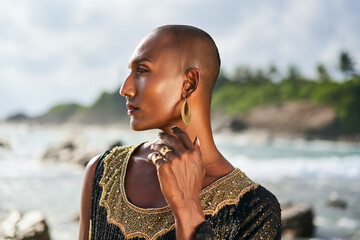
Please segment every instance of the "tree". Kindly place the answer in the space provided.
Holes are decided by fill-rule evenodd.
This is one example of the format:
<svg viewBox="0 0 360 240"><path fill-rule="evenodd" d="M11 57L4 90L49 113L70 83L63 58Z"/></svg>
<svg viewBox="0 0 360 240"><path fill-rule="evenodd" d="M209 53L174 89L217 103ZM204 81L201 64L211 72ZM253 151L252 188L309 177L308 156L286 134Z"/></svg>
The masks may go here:
<svg viewBox="0 0 360 240"><path fill-rule="evenodd" d="M239 66L235 69L234 73L231 78L232 78L234 82L238 83L247 84L247 83L256 85L260 85L262 84L271 82L271 80L267 73L263 73L265 72L260 68L254 69L249 68L251 67L243 66Z"/></svg>
<svg viewBox="0 0 360 240"><path fill-rule="evenodd" d="M278 82L280 79L280 74L277 67L273 64L271 64L268 69L267 73L267 77L273 81L274 82Z"/></svg>
<svg viewBox="0 0 360 240"><path fill-rule="evenodd" d="M352 59L348 53L349 52L343 51L340 53L339 62L339 68L344 75L345 77L349 78L355 75L354 63Z"/></svg>
<svg viewBox="0 0 360 240"><path fill-rule="evenodd" d="M251 80L252 82L253 83L258 85L271 82L271 80L267 75L262 69L259 68L254 71L256 72L254 72Z"/></svg>
<svg viewBox="0 0 360 240"><path fill-rule="evenodd" d="M228 77L226 75L222 69L221 69L217 80L215 85L213 89L213 93L214 92L218 90L223 86L229 83L230 81Z"/></svg>
<svg viewBox="0 0 360 240"><path fill-rule="evenodd" d="M288 71L287 75L284 80L287 81L289 81L295 83L300 82L302 79L302 77L299 70L298 69L296 65L291 65L288 67Z"/></svg>
<svg viewBox="0 0 360 240"><path fill-rule="evenodd" d="M232 77L233 80L238 83L245 83L249 82L253 78L253 74L250 68L246 66L237 66Z"/></svg>
<svg viewBox="0 0 360 240"><path fill-rule="evenodd" d="M317 67L318 79L322 82L327 82L331 81L331 78L326 68L323 64L321 64L321 63L317 65Z"/></svg>

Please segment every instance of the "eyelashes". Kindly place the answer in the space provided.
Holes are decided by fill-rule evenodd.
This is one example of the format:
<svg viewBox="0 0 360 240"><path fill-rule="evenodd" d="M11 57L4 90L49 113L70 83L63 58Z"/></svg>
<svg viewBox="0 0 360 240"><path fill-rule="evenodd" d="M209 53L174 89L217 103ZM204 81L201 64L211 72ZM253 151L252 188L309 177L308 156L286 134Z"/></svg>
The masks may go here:
<svg viewBox="0 0 360 240"><path fill-rule="evenodd" d="M144 73L148 72L149 71L143 68L139 67L137 69L137 73L141 73L139 74Z"/></svg>
<svg viewBox="0 0 360 240"><path fill-rule="evenodd" d="M140 64L137 68L136 70L137 74L143 74L149 72L148 68L144 65Z"/></svg>

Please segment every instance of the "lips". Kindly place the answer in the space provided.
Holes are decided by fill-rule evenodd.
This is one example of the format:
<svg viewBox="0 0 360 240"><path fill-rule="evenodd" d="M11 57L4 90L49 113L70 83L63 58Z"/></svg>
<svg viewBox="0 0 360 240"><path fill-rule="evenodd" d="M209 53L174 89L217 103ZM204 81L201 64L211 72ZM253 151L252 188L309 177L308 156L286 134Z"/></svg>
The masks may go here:
<svg viewBox="0 0 360 240"><path fill-rule="evenodd" d="M129 116L134 114L139 108L138 109L135 105L127 103L126 106L128 110L127 113Z"/></svg>

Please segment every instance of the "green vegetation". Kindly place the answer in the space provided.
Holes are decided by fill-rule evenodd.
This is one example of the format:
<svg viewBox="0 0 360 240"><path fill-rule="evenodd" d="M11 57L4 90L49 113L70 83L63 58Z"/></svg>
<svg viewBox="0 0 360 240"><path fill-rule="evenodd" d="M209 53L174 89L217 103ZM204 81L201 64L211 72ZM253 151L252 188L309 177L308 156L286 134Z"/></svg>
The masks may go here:
<svg viewBox="0 0 360 240"><path fill-rule="evenodd" d="M116 91L111 93L105 92L103 92L98 98L89 108L107 111L114 111L118 112L121 111L125 111L126 113L126 101L124 97L120 95L118 91Z"/></svg>
<svg viewBox="0 0 360 240"><path fill-rule="evenodd" d="M339 61L337 65L337 69L343 77L343 79L335 81L325 65L319 64L316 66L317 76L313 79L304 78L298 68L294 65L289 66L287 72L283 75L280 74L276 66L272 65L265 69L253 69L242 66L236 68L231 75L221 72L214 90L212 105L213 110L225 112L227 114L234 116L247 113L256 107L261 107L271 105L277 105L285 103L305 100L310 101L316 104L329 106L335 111L337 120L337 134L342 135L360 134L360 78L355 69L353 61L348 53L342 51L339 56ZM84 123L98 123L103 124L112 123L116 123L124 120L128 121L128 117L126 113L125 98L119 95L118 90L111 92L103 92L93 104L85 107L75 103L61 104L50 109L44 116L44 121L53 121L57 122L76 121Z"/></svg>
<svg viewBox="0 0 360 240"><path fill-rule="evenodd" d="M111 93L107 92L103 92L92 105L88 106L84 106L74 103L70 103L60 104L53 107L45 114L37 119L40 122L63 123L70 121L76 122L87 123L105 124L118 123L124 120L128 120L128 117L126 113L125 98L120 95L117 90Z"/></svg>
<svg viewBox="0 0 360 240"><path fill-rule="evenodd" d="M47 116L51 116L52 119L58 119L61 121L65 121L75 114L85 110L86 108L78 104L74 103L61 103L63 104L59 104L51 108L46 114Z"/></svg>
<svg viewBox="0 0 360 240"><path fill-rule="evenodd" d="M334 109L338 120L339 130L339 134L347 134L360 133L360 76L356 74L352 60L348 53L343 52L340 54L338 68L345 78L341 81L335 81L331 76L323 64L318 64L317 69L318 75L316 79L307 79L303 77L298 69L294 65L289 67L288 72L285 76L281 77L275 66L270 66L267 71L259 69L255 70L245 67L238 67L232 75L228 76L223 73L220 74L217 85L215 86L212 103L213 110L221 110L230 115L245 114L255 107L278 104L292 101L307 100L320 105L327 105Z"/></svg>

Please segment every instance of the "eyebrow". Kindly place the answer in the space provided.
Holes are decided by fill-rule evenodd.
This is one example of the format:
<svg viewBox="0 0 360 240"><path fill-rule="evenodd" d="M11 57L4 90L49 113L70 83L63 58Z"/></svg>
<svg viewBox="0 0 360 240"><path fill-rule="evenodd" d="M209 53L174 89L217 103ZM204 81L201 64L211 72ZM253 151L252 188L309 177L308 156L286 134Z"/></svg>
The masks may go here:
<svg viewBox="0 0 360 240"><path fill-rule="evenodd" d="M141 58L137 59L136 59L129 63L128 68L131 68L131 65L138 64L141 62L142 62L146 61L151 62L148 58L144 57Z"/></svg>

